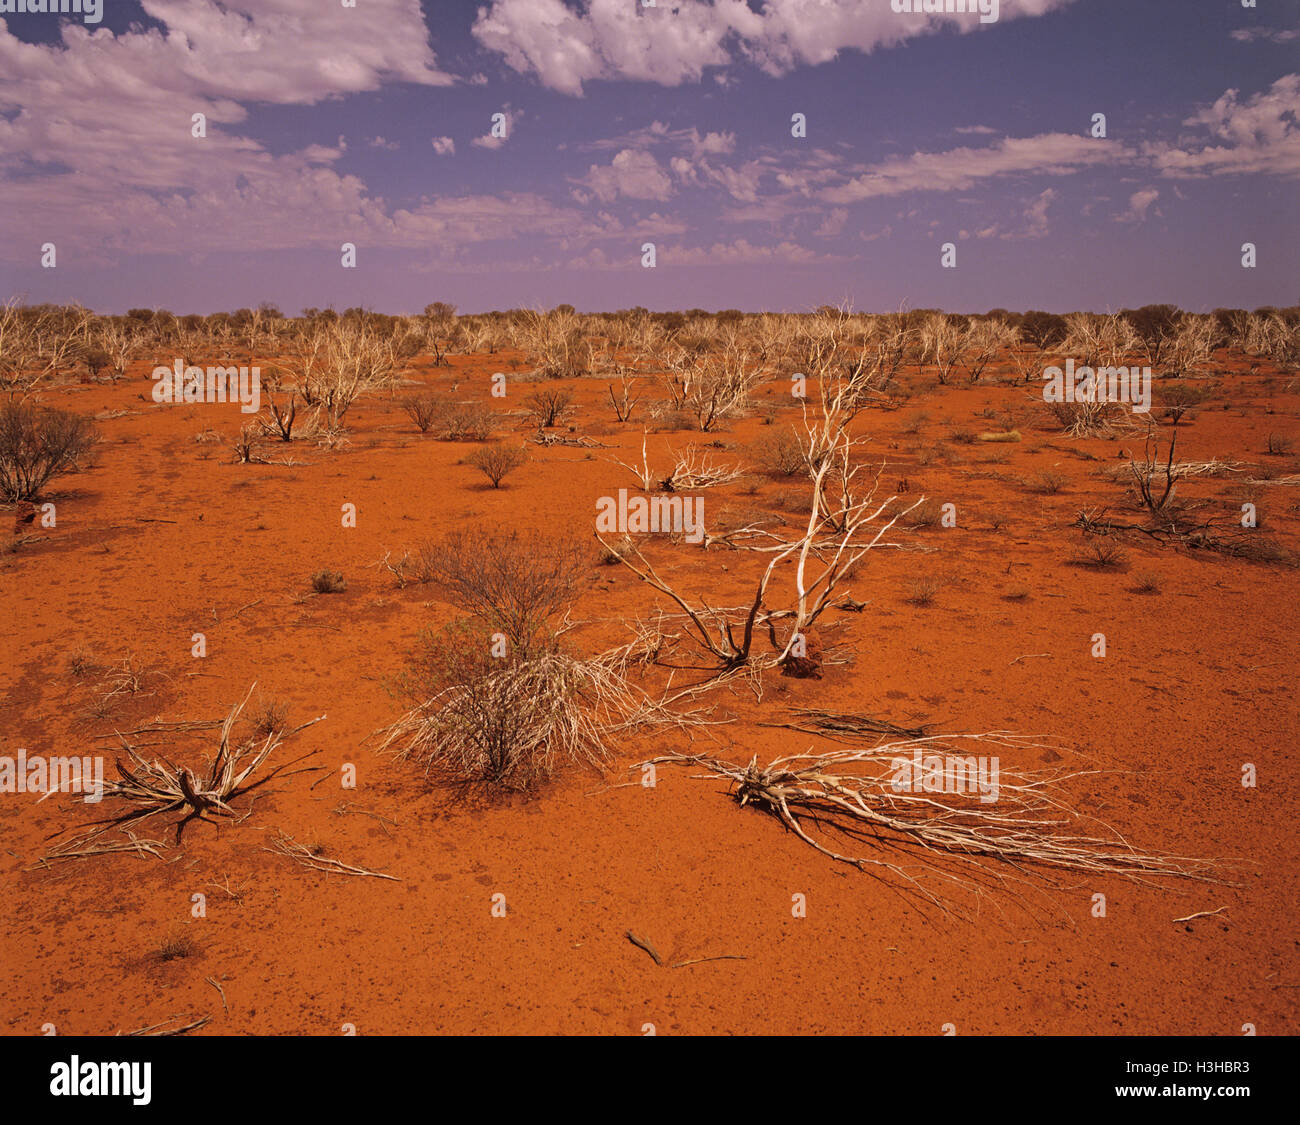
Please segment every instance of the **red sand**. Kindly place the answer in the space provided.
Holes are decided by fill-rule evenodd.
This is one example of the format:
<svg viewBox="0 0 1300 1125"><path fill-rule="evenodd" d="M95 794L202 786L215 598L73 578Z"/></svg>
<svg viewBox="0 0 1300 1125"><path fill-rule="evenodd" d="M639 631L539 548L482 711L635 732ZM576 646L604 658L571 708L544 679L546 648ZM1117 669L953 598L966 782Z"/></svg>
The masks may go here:
<svg viewBox="0 0 1300 1125"><path fill-rule="evenodd" d="M532 797L483 806L449 804L412 766L374 754L366 738L401 710L386 688L420 629L455 613L428 585L399 589L375 561L468 522L590 533L596 497L635 483L605 457L639 458L641 426L616 426L599 380L574 382L578 427L613 448L530 447L531 461L494 492L461 459L473 446L421 438L392 399L362 399L348 418L352 446L337 453L294 448L295 468L231 464L229 441L246 419L234 406L155 406L139 374L119 384L54 389L44 402L106 418L92 468L51 482L58 527L0 559L0 656L9 672L0 705L0 753L66 754L114 745L96 736L149 721L221 717L254 680L298 721L329 714L278 753L287 758L316 748L329 773L276 778L241 824L192 824L169 862L112 855L33 868L52 834L108 810L67 797L0 796L3 956L0 1029L12 1034L113 1034L178 1016L213 1016L201 1034L474 1033L794 1033L977 1034L1222 1034L1296 1032L1298 866L1295 860L1297 570L1130 542L1125 569L1099 572L1071 565L1080 508L1124 509L1124 488L1096 474L1135 442L1063 437L1023 386L928 387L898 411L867 411L860 423L893 480L958 507L957 529L927 528L903 537L935 552L874 552L851 585L864 611L834 614L857 657L816 681L767 676L765 698L718 696L735 723L718 729L715 753L737 760L808 748L816 739L759 725L798 705L850 710L952 730L1013 729L1073 747L1112 774L1072 788L1073 801L1142 848L1236 862L1233 886L1067 877L1059 890L958 895L959 918L817 854L767 814L735 806L721 786L664 766L650 789L622 767L687 743L681 735L627 741L608 778L570 771ZM1294 474L1295 460L1262 455L1267 432L1294 433L1298 396L1241 373L1227 373L1212 403L1178 428L1180 458L1228 457ZM660 544L649 549L679 583L723 603L752 588L753 556ZM578 612L609 622L579 635L589 650L624 639L619 622L653 605L650 591L623 568L594 565ZM314 873L263 849L277 829L401 882ZM1294 552L1299 508L1293 486L1257 486L1264 532ZM162 673L109 713L91 713L107 671L129 655ZM452 358L454 373L420 368L420 381L484 398L501 357ZM705 493L710 527L726 509L768 509L795 485L766 480L757 496L730 486ZM947 431L999 428L977 414L989 404L1013 412L1025 440L1015 445L953 444ZM1194 479L1183 492L1225 505L1245 487L1229 479ZM323 566L346 575L347 592L299 601ZM714 440L683 432L650 435L651 463L693 440ZM1020 481L1053 467L1070 481L1055 495L1032 492ZM768 429L751 417L716 436L740 449ZM908 601L917 574L944 580L931 606ZM631 928L671 963L660 968L624 935ZM84 648L99 670L76 676L68 656ZM160 946L186 936L191 954L163 961ZM207 634L207 659L189 656L194 632ZM1159 593L1137 592L1140 572L1158 575ZM343 764L356 764L356 791L339 787ZM1258 788L1242 788L1242 763L1257 765ZM672 962L724 954L744 957L671 968ZM357 504L358 527L341 527L342 504ZM209 426L226 437L218 446L191 440ZM1107 636L1106 658L1089 656L1095 632ZM206 894L206 918L191 917L193 895ZM792 895L806 895L807 917L792 917ZM1090 914L1095 892L1106 894L1106 918Z"/></svg>

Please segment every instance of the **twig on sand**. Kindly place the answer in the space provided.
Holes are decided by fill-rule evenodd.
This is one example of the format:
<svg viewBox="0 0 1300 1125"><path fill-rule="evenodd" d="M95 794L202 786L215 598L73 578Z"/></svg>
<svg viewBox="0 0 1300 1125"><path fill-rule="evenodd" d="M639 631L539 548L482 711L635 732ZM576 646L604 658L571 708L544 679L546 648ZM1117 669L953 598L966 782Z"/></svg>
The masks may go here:
<svg viewBox="0 0 1300 1125"><path fill-rule="evenodd" d="M1009 666L1013 666L1023 660L1037 658L1051 657L1052 653L1041 653L1037 654L1026 654L1018 657L1010 662Z"/></svg>
<svg viewBox="0 0 1300 1125"><path fill-rule="evenodd" d="M396 881L401 881L398 877L346 863L342 861L321 855L281 831L270 847L261 850L286 856L304 866L320 871L362 877L366 876Z"/></svg>
<svg viewBox="0 0 1300 1125"><path fill-rule="evenodd" d="M167 848L163 841L138 838L127 831L128 841L90 842L100 833L93 832L73 837L54 847L26 870L33 870L39 867L47 867L52 861L83 858L109 854L133 853L141 857L151 855L165 862L169 862L161 852Z"/></svg>
<svg viewBox="0 0 1300 1125"><path fill-rule="evenodd" d="M216 988L220 995L224 1010L228 1013L229 1011L225 993L220 984L212 977L207 977L206 981Z"/></svg>
<svg viewBox="0 0 1300 1125"><path fill-rule="evenodd" d="M746 956L738 955L724 954L690 959L674 963L671 967L675 969L706 962L722 960L746 960Z"/></svg>
<svg viewBox="0 0 1300 1125"><path fill-rule="evenodd" d="M169 1017L162 1022L125 1033L127 1037L144 1036L172 1036L181 1035L204 1026L211 1020L211 1015L206 1015L179 1026L169 1027L167 1025L189 1018L179 1015ZM124 1034L119 1031L118 1035Z"/></svg>
<svg viewBox="0 0 1300 1125"><path fill-rule="evenodd" d="M1215 916L1228 909L1227 905L1212 911L1206 911L1194 913L1184 917L1172 919L1175 923L1191 921L1198 918Z"/></svg>
<svg viewBox="0 0 1300 1125"><path fill-rule="evenodd" d="M628 940L649 954L654 961L658 966L662 966L664 963L662 958L651 943L646 939L642 938L629 929L626 933Z"/></svg>

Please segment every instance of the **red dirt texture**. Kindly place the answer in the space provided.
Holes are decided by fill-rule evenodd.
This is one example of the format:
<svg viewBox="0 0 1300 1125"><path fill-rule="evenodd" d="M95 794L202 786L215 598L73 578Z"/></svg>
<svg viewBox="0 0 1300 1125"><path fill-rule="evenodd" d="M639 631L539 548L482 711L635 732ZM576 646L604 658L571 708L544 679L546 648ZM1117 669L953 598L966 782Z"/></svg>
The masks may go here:
<svg viewBox="0 0 1300 1125"><path fill-rule="evenodd" d="M1212 465L1178 480L1178 498L1253 545L1243 553L1180 534L1149 534L1128 467L1146 452L1146 423L1074 437L1001 354L978 381L937 382L933 365L911 363L851 421L856 460L895 512L926 499L852 568L793 659L758 676L732 676L689 701L708 721L617 732L603 768L566 762L528 788L465 787L379 745L410 704L401 683L422 634L463 615L441 581L399 581L384 564L458 530L578 538L586 551L560 644L587 657L630 641L632 622L680 609L595 541L598 499L642 490L625 463L665 468L692 444L744 474L703 490L707 544L659 533L636 537L645 561L692 604L747 607L770 554L727 543L726 529L758 523L798 539L808 522L809 474L764 469L764 444L801 430L818 388L800 400L779 372L707 432L646 408L664 393L659 373L643 374L644 400L627 423L616 421L606 376L532 377L529 355L506 348L416 357L399 383L357 398L340 442L260 442L251 464L233 454L248 416L232 403L156 403L142 358L122 376L41 386L38 403L95 419L99 444L12 513L13 535L0 559L0 756L102 755L110 780L127 751L203 775L232 706L250 697L230 737L262 743L249 718L268 711L285 738L229 805L177 828L184 808L126 826L152 849L57 855L58 846L94 822L132 809L123 797L0 792L1 1032L98 1035L195 1024L189 1034L942 1034L1237 1035L1297 1032L1297 637L1297 390L1295 374L1221 347L1208 363L1213 389L1175 424L1153 409L1157 481L1174 434L1177 462ZM1028 739L1001 749L1003 771L1067 768L1068 831L1122 840L1142 853L1211 862L1209 878L1117 875L898 850L799 809L796 824L826 849L901 866L851 865L820 852L762 802L745 803L701 762L646 761L691 753L737 765L846 747L800 720L800 709L856 715L936 734L1012 731ZM528 454L495 488L466 458L485 444L421 434L402 406L420 392L493 410L495 439ZM629 670L629 680L656 699L713 675L685 639L672 660ZM524 403L538 389L568 392L569 412L540 430ZM794 558L775 565L769 607L793 605ZM1147 528L1088 535L1083 518ZM312 589L320 571L342 575L340 592ZM117 827L87 845L131 842ZM1108 562L1091 554L1099 541L1119 547ZM1254 505L1257 527L1240 528L1243 504Z"/></svg>

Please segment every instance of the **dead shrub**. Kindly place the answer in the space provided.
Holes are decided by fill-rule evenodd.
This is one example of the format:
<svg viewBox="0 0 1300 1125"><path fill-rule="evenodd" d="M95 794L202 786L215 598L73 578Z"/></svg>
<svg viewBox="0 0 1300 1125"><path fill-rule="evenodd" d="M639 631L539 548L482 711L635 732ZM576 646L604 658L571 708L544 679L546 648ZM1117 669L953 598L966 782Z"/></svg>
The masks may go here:
<svg viewBox="0 0 1300 1125"><path fill-rule="evenodd" d="M793 477L806 470L807 465L802 448L793 430L788 428L780 432L762 435L753 442L749 448L750 455L762 471L773 477Z"/></svg>
<svg viewBox="0 0 1300 1125"><path fill-rule="evenodd" d="M427 434L438 419L442 409L442 405L434 395L426 394L409 397L403 401L402 408L422 434Z"/></svg>
<svg viewBox="0 0 1300 1125"><path fill-rule="evenodd" d="M22 403L9 402L0 407L0 498L8 502L29 500L38 495L52 477L75 468L78 462L96 443L99 435L89 419L74 413Z"/></svg>
<svg viewBox="0 0 1300 1125"><path fill-rule="evenodd" d="M555 426L570 410L572 398L569 392L556 388L542 388L534 392L525 399L525 404L529 410L530 417L535 420L539 428L547 428Z"/></svg>
<svg viewBox="0 0 1300 1125"><path fill-rule="evenodd" d="M420 550L420 566L447 591L450 600L495 632L503 633L510 643L513 654L522 659L554 648L555 630L550 620L571 604L576 595L578 580L589 564L588 548L574 540L545 538L538 533L514 530L494 533L474 529L456 531L437 544L427 544Z"/></svg>
<svg viewBox="0 0 1300 1125"><path fill-rule="evenodd" d="M498 442L478 448L465 459L468 464L480 470L490 481L494 489L499 489L505 476L525 463L528 458L526 453L522 448L511 446Z"/></svg>

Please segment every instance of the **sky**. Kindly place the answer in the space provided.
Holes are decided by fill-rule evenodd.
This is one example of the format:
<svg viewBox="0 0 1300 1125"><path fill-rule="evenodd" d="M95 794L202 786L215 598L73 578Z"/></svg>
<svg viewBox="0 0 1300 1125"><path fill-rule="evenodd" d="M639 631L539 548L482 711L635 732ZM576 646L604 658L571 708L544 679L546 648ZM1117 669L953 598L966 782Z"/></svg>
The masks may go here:
<svg viewBox="0 0 1300 1125"><path fill-rule="evenodd" d="M100 14L9 12L20 0L0 0L0 298L81 303L103 313L147 306L202 313L272 302L291 314L309 305L408 313L443 300L466 312L570 303L582 310L721 308L799 312L829 303L877 313L901 308L1107 310L1165 301L1190 310L1300 304L1300 0L985 0L968 13L894 12L904 0L630 0L103 0ZM1255 266L1243 267L1243 244L1255 246Z"/></svg>

